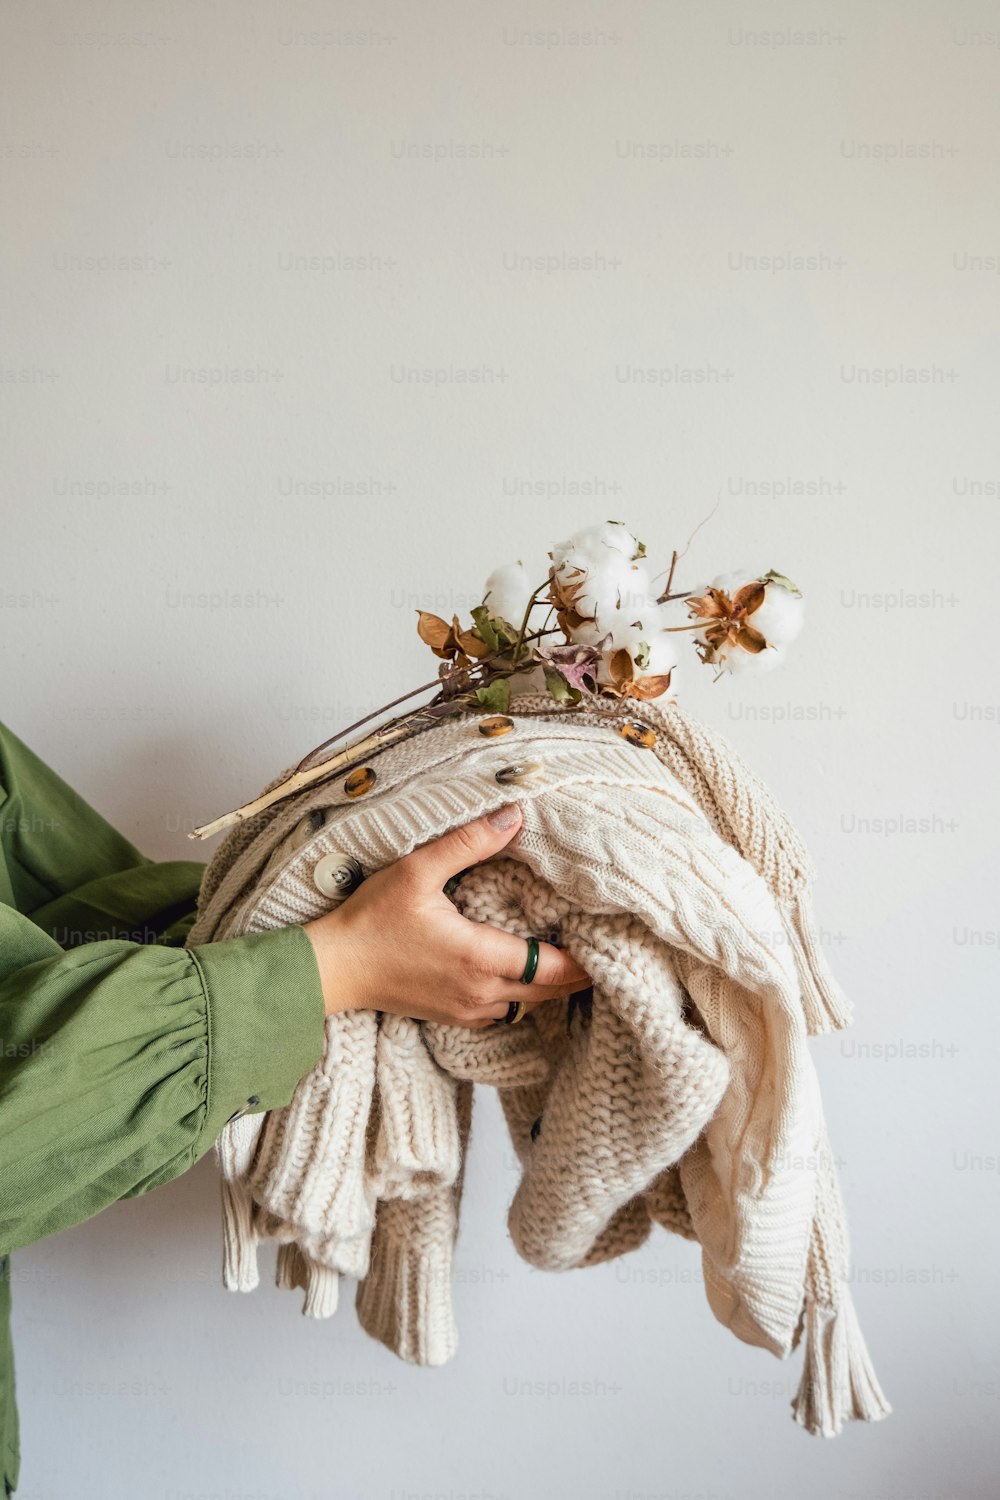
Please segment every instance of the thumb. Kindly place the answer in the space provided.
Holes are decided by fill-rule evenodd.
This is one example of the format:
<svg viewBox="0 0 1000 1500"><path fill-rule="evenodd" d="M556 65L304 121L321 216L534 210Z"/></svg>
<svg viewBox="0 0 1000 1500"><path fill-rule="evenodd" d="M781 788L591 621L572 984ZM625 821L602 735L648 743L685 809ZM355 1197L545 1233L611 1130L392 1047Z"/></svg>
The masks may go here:
<svg viewBox="0 0 1000 1500"><path fill-rule="evenodd" d="M478 819L463 825L423 845L399 862L407 863L433 888L440 889L450 877L477 863L485 860L505 847L520 829L522 822L522 811L514 804L507 804Z"/></svg>

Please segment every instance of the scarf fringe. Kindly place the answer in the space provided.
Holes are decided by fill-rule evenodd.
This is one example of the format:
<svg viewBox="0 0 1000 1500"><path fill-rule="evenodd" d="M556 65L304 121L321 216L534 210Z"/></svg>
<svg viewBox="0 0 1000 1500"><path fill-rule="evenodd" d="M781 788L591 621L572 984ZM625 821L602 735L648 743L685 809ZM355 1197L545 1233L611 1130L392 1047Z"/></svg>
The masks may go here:
<svg viewBox="0 0 1000 1500"><path fill-rule="evenodd" d="M811 1434L827 1438L837 1436L846 1420L879 1421L893 1411L880 1387L859 1325L852 1298L846 1287L837 1306L824 1305L807 1296L805 1307L806 1351L801 1383L791 1406L794 1419Z"/></svg>

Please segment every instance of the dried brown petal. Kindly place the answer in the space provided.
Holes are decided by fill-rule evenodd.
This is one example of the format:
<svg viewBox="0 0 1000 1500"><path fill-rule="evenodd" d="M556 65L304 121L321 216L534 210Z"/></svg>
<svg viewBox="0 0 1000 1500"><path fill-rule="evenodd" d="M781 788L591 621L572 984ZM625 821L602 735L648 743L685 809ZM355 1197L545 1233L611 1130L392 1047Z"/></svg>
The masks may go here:
<svg viewBox="0 0 1000 1500"><path fill-rule="evenodd" d="M767 648L767 641L761 633L749 625L744 625L738 634L736 645L752 654L757 654Z"/></svg>
<svg viewBox="0 0 1000 1500"><path fill-rule="evenodd" d="M766 593L766 586L758 580L756 580L741 587L735 594L732 601L732 614L738 614L749 615L763 603Z"/></svg>
<svg viewBox="0 0 1000 1500"><path fill-rule="evenodd" d="M437 654L441 656L447 655L445 647L451 636L451 628L446 621L432 613L424 611L418 611L418 636Z"/></svg>
<svg viewBox="0 0 1000 1500"><path fill-rule="evenodd" d="M672 675L672 670L665 674L646 676L633 681L628 684L626 690L627 695L633 698L644 701L659 697L669 689Z"/></svg>

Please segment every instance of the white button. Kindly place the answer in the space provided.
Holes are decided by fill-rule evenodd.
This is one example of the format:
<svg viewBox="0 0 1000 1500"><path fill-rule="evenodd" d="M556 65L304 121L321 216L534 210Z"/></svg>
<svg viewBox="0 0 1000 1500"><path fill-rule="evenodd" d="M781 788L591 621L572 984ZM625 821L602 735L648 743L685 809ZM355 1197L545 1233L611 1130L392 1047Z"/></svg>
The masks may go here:
<svg viewBox="0 0 1000 1500"><path fill-rule="evenodd" d="M313 882L317 889L326 897L344 899L362 882L363 874L360 864L354 857L339 851L333 851L319 860L313 871Z"/></svg>
<svg viewBox="0 0 1000 1500"><path fill-rule="evenodd" d="M293 848L302 847L308 840L323 827L326 817L325 812L321 809L317 809L304 816L293 830L289 840Z"/></svg>

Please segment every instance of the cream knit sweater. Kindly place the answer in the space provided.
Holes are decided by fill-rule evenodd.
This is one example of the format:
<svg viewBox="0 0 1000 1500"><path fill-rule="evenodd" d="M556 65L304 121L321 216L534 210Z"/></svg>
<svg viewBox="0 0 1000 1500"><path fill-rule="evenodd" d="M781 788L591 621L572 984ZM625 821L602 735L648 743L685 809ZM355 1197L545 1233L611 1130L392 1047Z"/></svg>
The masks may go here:
<svg viewBox="0 0 1000 1500"><path fill-rule="evenodd" d="M542 1005L517 1027L472 1031L368 1012L329 1017L323 1058L285 1109L235 1119L220 1136L227 1286L246 1291L257 1285L256 1243L279 1241L278 1282L305 1290L305 1312L326 1317L336 1309L340 1276L358 1278L356 1305L361 1325L406 1360L439 1365L457 1346L449 1283L475 1083L497 1088L522 1173L507 1219L517 1252L536 1267L567 1270L620 1255L644 1243L654 1222L701 1243L707 1297L714 1314L740 1338L784 1358L805 1338L805 1368L792 1414L811 1432L834 1435L848 1417L875 1421L890 1411L871 1366L849 1294L847 1230L807 1035L848 1024L848 1008L818 949L808 892L811 867L797 835L768 792L723 741L675 707L642 706L657 741L651 750L627 741L617 718L532 697L514 701L511 732L485 739L474 714L443 720L365 758L376 782L359 801L346 796L343 776L277 804L224 841L207 870L191 944L313 920L356 881L439 834L514 799L525 817L517 844L465 874L452 897L469 918L560 942L593 977L592 1005Z"/></svg>

